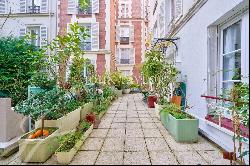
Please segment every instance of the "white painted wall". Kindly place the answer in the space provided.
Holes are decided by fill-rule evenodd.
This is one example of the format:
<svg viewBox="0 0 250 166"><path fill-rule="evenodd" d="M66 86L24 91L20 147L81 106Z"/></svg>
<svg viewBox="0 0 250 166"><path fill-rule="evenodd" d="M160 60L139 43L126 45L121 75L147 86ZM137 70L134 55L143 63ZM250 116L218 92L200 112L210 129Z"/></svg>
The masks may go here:
<svg viewBox="0 0 250 166"><path fill-rule="evenodd" d="M208 49L207 45L208 37L207 35L208 27L213 24L218 23L228 16L236 11L240 11L240 8L249 6L249 1L245 0L208 0L207 2L186 24L175 36L181 38L178 42L179 49L178 54L181 59L180 69L183 75L187 75L187 95L188 103L192 108L189 112L195 116L200 119L200 128L208 137L227 150L232 150L233 146L232 136L218 130L208 125L203 121L208 112L206 103L205 99L200 97L202 94L207 93L207 83L206 81L207 77ZM246 54L249 60L249 53ZM247 39L249 43L249 38L247 34ZM247 46L245 50L250 50ZM249 64L248 69L249 71Z"/></svg>

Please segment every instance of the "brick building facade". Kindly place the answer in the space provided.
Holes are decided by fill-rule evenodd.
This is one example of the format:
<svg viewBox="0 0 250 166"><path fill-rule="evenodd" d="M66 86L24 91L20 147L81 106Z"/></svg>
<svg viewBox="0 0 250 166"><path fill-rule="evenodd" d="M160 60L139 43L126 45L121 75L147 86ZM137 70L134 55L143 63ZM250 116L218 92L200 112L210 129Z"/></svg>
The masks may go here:
<svg viewBox="0 0 250 166"><path fill-rule="evenodd" d="M141 83L142 79L140 72L140 66L144 60L145 44L145 32L147 31L146 20L145 0L136 0L138 1L130 0L117 0L115 5L116 9L115 14L115 25L116 29L115 44L116 68L121 71L126 75L132 75L137 83Z"/></svg>
<svg viewBox="0 0 250 166"><path fill-rule="evenodd" d="M61 0L58 7L59 9L58 15L59 15L58 27L59 29L59 34L63 34L67 32L68 27L70 23L74 23L76 22L81 26L83 26L87 28L90 37L82 42L82 48L85 52L84 57L90 59L92 64L94 64L98 75L101 76L106 72L110 72L111 68L112 60L111 55L114 54L111 50L111 36L110 32L111 28L111 16L110 18L111 12L110 8L111 6L111 0L90 0L87 9L80 9L78 0Z"/></svg>

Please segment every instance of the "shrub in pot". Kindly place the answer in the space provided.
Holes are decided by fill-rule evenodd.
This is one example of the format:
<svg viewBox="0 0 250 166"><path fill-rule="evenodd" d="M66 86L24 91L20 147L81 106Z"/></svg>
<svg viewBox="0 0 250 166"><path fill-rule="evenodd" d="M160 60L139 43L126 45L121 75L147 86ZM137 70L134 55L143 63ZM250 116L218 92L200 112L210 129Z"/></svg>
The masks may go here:
<svg viewBox="0 0 250 166"><path fill-rule="evenodd" d="M199 120L194 118L186 113L180 110L180 107L176 106L175 104L169 103L170 104L164 106L164 110L163 108L160 113L162 123L163 123L166 129L167 129L177 142L197 142L198 140L198 136Z"/></svg>
<svg viewBox="0 0 250 166"><path fill-rule="evenodd" d="M112 73L110 77L111 79L111 84L114 85L117 90L116 91L116 92L119 98L120 97L122 96L123 82L124 84L123 80L124 82L124 77L120 71L115 71L117 72Z"/></svg>

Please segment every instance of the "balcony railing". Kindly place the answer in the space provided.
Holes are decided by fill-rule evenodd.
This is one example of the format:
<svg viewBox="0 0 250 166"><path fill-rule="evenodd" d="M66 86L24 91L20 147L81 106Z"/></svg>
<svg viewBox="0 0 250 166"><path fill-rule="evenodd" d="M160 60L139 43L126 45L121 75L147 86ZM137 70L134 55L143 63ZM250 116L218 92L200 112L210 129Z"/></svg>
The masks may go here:
<svg viewBox="0 0 250 166"><path fill-rule="evenodd" d="M86 51L90 51L91 49L91 42L82 42L80 46L81 49Z"/></svg>
<svg viewBox="0 0 250 166"><path fill-rule="evenodd" d="M28 13L33 13L31 14L40 13L40 6L28 6Z"/></svg>
<svg viewBox="0 0 250 166"><path fill-rule="evenodd" d="M130 58L132 59L126 59L128 58L124 59L118 59L117 63L121 65L128 65L126 64L130 65L128 64L134 64L134 59Z"/></svg>
<svg viewBox="0 0 250 166"><path fill-rule="evenodd" d="M129 37L120 37L120 43L123 44L129 44Z"/></svg>

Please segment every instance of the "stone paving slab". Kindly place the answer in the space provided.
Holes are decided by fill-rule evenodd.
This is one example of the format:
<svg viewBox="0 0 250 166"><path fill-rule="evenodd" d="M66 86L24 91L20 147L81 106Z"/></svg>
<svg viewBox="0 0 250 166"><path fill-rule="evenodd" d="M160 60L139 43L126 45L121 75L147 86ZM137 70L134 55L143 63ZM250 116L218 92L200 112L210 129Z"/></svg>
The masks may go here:
<svg viewBox="0 0 250 166"><path fill-rule="evenodd" d="M89 138L85 142L78 153L74 158L71 165L150 165L188 165L192 164L195 165L199 164L224 165L230 165L228 161L223 159L219 148L215 146L207 140L202 137L199 137L199 142L194 144L177 143L165 128L157 117L153 109L148 109L146 104L142 100L142 94L128 94L130 95L125 95L114 102L102 119L98 129L94 129ZM15 154L6 159L0 158L0 165L6 164L19 165L27 165L27 163L21 163L18 153ZM56 165L58 164L54 156L42 165Z"/></svg>

